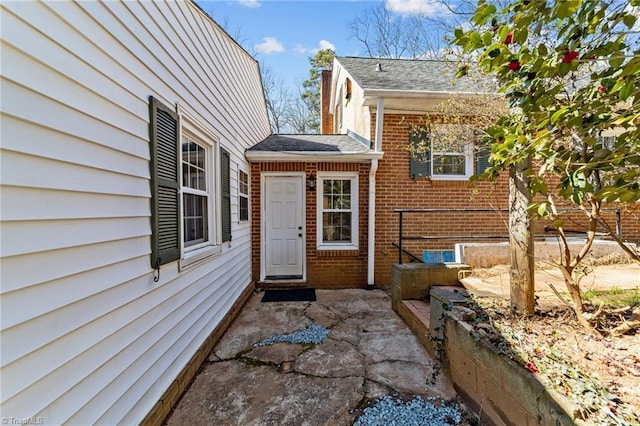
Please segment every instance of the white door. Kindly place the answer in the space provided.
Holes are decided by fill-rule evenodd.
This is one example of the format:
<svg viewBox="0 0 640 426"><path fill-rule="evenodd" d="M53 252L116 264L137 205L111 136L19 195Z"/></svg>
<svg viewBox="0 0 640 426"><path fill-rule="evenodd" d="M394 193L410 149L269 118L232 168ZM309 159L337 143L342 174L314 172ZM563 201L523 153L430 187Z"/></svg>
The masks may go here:
<svg viewBox="0 0 640 426"><path fill-rule="evenodd" d="M266 279L303 279L303 249L304 239L303 206L303 176L292 176L288 177L276 176L266 176L265 182L265 257Z"/></svg>

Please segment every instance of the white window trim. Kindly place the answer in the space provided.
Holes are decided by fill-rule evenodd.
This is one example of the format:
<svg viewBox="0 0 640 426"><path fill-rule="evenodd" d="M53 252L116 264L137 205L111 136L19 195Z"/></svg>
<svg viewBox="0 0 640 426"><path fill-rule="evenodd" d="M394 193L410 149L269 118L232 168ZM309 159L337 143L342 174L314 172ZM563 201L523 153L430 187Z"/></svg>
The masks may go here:
<svg viewBox="0 0 640 426"><path fill-rule="evenodd" d="M319 172L317 178L317 201L316 205L317 215L317 228L316 232L317 246L318 250L359 250L359 235L358 231L359 217L359 199L358 172ZM352 242L347 244L343 243L325 243L322 241L323 231L322 212L323 200L323 179L338 179L351 180L351 209L352 215L351 220L352 238Z"/></svg>
<svg viewBox="0 0 640 426"><path fill-rule="evenodd" d="M465 157L465 175L456 175L434 174L434 156L437 155L447 154L449 153L454 154L453 152L439 151L435 151L432 140L430 154L431 178L432 180L455 181L461 181L468 180L473 175L474 169L474 156L473 154L474 142L472 141L465 144L463 153ZM455 154L460 155L460 153L455 153Z"/></svg>
<svg viewBox="0 0 640 426"><path fill-rule="evenodd" d="M219 170L220 166L218 156L219 140L205 124L179 106L177 111L180 115L180 153L182 152L183 135L187 135L203 146L207 150L206 161L206 183L209 195L207 216L209 240L200 244L188 247L184 245L184 207L181 203L181 233L180 237L181 249L180 270L197 264L221 252L220 233L221 214L218 194L220 193ZM180 154L179 159L180 163L179 171L180 187L180 202L183 203L182 190L183 186L182 177L182 159Z"/></svg>
<svg viewBox="0 0 640 426"><path fill-rule="evenodd" d="M238 223L250 222L251 218L251 211L250 182L251 178L248 172L238 167L237 179L238 183ZM247 198L247 210L248 208L247 216L248 216L246 220L242 220L240 217L240 199L243 197ZM241 190L241 180L240 178L242 172L247 176L247 192L243 193Z"/></svg>

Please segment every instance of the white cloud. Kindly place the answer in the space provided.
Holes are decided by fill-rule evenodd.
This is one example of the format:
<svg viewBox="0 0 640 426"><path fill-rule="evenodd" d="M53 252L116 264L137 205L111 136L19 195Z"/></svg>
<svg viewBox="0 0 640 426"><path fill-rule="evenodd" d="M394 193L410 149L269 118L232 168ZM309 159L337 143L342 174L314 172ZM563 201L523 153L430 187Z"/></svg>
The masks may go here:
<svg viewBox="0 0 640 426"><path fill-rule="evenodd" d="M314 55L320 50L331 49L335 51L335 45L328 41L323 39L319 41L317 47L306 47L300 44L295 44L294 49L295 53L301 55L306 54L310 54Z"/></svg>
<svg viewBox="0 0 640 426"><path fill-rule="evenodd" d="M447 14L449 11L441 3L434 0L386 0L385 7L389 11L403 15L421 14L422 15L432 16L440 14Z"/></svg>
<svg viewBox="0 0 640 426"><path fill-rule="evenodd" d="M319 46L319 50L330 49L335 51L335 45L332 43L328 41L323 39L322 41L321 39L318 45Z"/></svg>
<svg viewBox="0 0 640 426"><path fill-rule="evenodd" d="M249 8L257 8L261 6L260 2L257 0L238 0L238 3L242 6Z"/></svg>
<svg viewBox="0 0 640 426"><path fill-rule="evenodd" d="M283 46L276 38L272 37L264 37L262 43L256 44L254 46L255 51L258 53L262 53L267 54L283 52L285 50Z"/></svg>
<svg viewBox="0 0 640 426"><path fill-rule="evenodd" d="M293 49L295 53L300 55L308 53L311 50L307 48L306 48L300 44L295 44L294 48Z"/></svg>

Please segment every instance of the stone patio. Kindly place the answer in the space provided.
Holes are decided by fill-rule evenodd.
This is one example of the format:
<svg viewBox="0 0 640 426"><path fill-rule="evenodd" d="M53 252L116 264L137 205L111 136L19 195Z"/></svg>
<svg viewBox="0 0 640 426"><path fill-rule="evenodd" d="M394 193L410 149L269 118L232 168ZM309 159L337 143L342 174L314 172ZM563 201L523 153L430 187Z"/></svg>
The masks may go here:
<svg viewBox="0 0 640 426"><path fill-rule="evenodd" d="M213 351L167 421L167 425L351 425L367 404L386 395L433 397L449 400L457 397L451 383L444 374L433 374L435 363L411 331L392 309L389 295L381 290L348 289L344 290L317 290L317 302L280 302L260 303L263 292L255 292ZM303 329L314 323L329 329L328 338L318 345L282 343L259 347L253 345L266 338Z"/></svg>

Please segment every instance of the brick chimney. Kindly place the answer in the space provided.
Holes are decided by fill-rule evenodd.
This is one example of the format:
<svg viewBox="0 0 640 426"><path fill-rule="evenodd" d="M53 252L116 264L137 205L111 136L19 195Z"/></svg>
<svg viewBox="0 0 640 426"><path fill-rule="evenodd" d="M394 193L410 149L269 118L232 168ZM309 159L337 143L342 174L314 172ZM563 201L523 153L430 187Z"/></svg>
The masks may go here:
<svg viewBox="0 0 640 426"><path fill-rule="evenodd" d="M332 75L332 69L324 69L321 73L320 98L320 126L321 124L320 133L323 134L331 134L335 133L333 126L333 114L329 114L330 104L330 98Z"/></svg>

